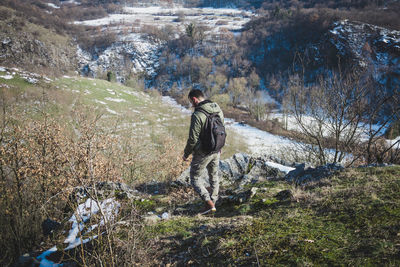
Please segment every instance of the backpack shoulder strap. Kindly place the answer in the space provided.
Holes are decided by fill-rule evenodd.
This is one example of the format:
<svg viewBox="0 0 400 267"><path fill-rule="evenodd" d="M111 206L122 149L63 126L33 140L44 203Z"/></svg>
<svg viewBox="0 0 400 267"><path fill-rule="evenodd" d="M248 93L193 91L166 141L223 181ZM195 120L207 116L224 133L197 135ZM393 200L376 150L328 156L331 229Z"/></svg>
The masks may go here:
<svg viewBox="0 0 400 267"><path fill-rule="evenodd" d="M201 107L197 107L196 106L195 111L198 111L206 115L206 117L208 117L212 114L210 113L209 113L202 108Z"/></svg>

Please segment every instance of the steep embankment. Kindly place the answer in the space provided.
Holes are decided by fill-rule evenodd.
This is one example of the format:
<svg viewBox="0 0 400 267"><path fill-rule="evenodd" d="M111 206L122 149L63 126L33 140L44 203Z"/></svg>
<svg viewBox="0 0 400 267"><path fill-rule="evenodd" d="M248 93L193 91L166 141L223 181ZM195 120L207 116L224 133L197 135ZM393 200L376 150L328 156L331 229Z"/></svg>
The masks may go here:
<svg viewBox="0 0 400 267"><path fill-rule="evenodd" d="M296 168L297 178L276 169L276 163L239 155L227 160L222 166L225 175L216 214L210 217L195 216L203 205L191 188L183 186L173 187L169 182L180 174L185 167L179 160L187 132L189 117L163 101L157 94L147 94L132 88L101 80L76 77L48 78L15 69L0 68L3 107L1 139L1 188L8 188L0 198L1 220L1 238L2 264L7 265L25 252L38 251L19 260L34 263L43 260L70 262L76 261L94 265L98 263L155 265L168 264L202 265L207 264L261 265L292 264L398 264L400 220L398 192L400 171L397 167L349 169L338 173L327 168L319 170L331 176L312 182L308 181L314 174ZM98 183L98 181L126 181L137 188L138 192L118 183ZM241 150L229 140L227 153Z"/></svg>
<svg viewBox="0 0 400 267"><path fill-rule="evenodd" d="M38 73L53 74L58 74L71 72L75 71L77 67L76 54L76 45L69 36L58 34L52 29L47 29L40 25L32 23L26 18L26 14L17 11L6 7L0 6L0 14L2 17L0 21L0 40L1 44L0 49L0 65L19 67L29 71L34 71Z"/></svg>

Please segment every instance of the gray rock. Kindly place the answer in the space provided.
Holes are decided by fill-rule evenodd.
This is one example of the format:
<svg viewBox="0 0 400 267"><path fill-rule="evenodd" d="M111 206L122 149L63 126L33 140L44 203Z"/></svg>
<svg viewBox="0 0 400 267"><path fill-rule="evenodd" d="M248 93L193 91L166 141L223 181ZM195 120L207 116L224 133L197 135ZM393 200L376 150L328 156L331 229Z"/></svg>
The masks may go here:
<svg viewBox="0 0 400 267"><path fill-rule="evenodd" d="M223 196L221 196L217 203L218 206L226 204L239 204L247 202L254 197L257 193L259 189L260 188L254 187L250 188L252 189L241 189L233 191L227 192L227 195Z"/></svg>
<svg viewBox="0 0 400 267"><path fill-rule="evenodd" d="M267 156L259 157L253 157L242 153L238 153L228 159L220 161L219 165L220 169L221 185L224 186L230 186L234 184L239 184L239 188L246 184L259 182L271 178L281 178L285 176L285 173L276 168L271 167L266 164L267 161L275 161ZM190 168L189 168L183 172L177 180L173 182L173 185L178 186L190 186ZM203 177L206 182L206 186L209 186L207 171L203 171Z"/></svg>
<svg viewBox="0 0 400 267"><path fill-rule="evenodd" d="M314 168L310 166L303 163L296 166L295 170L289 172L285 177L287 181L295 183L299 185L308 183L309 182L318 181L322 179L330 176L334 174L339 171L343 170L345 168L341 165L336 163L332 163L320 166Z"/></svg>
<svg viewBox="0 0 400 267"><path fill-rule="evenodd" d="M129 187L126 183L104 181L96 183L94 187L86 186L80 186L75 188L70 196L70 200L74 200L79 202L81 200L86 198L90 196L96 196L102 198L115 197L119 199L128 199L139 200L144 197L140 192Z"/></svg>

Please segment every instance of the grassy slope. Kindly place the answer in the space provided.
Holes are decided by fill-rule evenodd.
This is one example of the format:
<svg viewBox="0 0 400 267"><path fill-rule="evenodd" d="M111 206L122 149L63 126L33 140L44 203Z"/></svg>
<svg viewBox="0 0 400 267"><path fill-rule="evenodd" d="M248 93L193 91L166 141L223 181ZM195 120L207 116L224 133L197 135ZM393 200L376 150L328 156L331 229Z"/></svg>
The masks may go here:
<svg viewBox="0 0 400 267"><path fill-rule="evenodd" d="M351 169L319 183L297 188L283 181L267 182L256 186L264 189L251 202L220 207L215 217L201 217L189 215L174 216L171 220L164 221L144 227L144 238L158 241L146 252L156 255L156 261L201 265L379 265L399 265L400 261L400 179L400 167ZM176 140L174 149L182 151L189 121L188 115L181 115L178 110L163 103L158 95L149 95L131 88L101 80L89 79L77 77L56 79L48 84L42 80L38 85L28 84L17 73L11 81L0 78L3 93L19 95L19 110L27 116L35 117L42 103L42 98L47 98L46 111L54 117L69 118L61 115L68 114L77 110L101 114L100 123L105 130L118 135L131 136L138 141L156 146L166 137ZM156 195L151 200L135 204L145 212L155 210L159 212L170 211L178 207L185 209L197 209L193 193L189 191L189 198L182 198L182 189L169 191L169 195ZM288 188L293 194L293 200L279 201L274 197L277 193ZM231 145L225 152L225 157L240 149L238 145ZM122 102L112 101L117 99Z"/></svg>
<svg viewBox="0 0 400 267"><path fill-rule="evenodd" d="M46 107L54 117L67 115L78 110L84 113L94 112L100 116L100 124L106 130L118 135L135 138L139 142L154 144L159 144L166 138L171 138L179 145L174 148L182 152L187 137L190 118L187 114L182 114L179 109L164 103L158 93L145 93L130 87L102 80L77 77L69 77L57 78L47 84L43 79L36 86L26 82L17 71L12 80L0 79L1 87L9 86L6 92L23 97L20 108L26 111L39 105L43 95L49 100ZM240 141L240 136L228 133L227 145L221 158L227 158L240 151L246 151L246 145ZM0 72L0 76L8 74L5 72ZM32 113L27 112L27 115L32 116Z"/></svg>
<svg viewBox="0 0 400 267"><path fill-rule="evenodd" d="M54 82L58 87L72 92L79 95L79 101L89 106L96 107L100 113L104 114L103 118L106 125L112 125L115 129L117 134L129 135L143 137L147 137L150 142L158 143L166 134L177 140L183 145L187 137L190 119L188 115L182 114L178 108L171 107L167 104L163 103L160 97L157 93L148 94L116 83L112 83L102 80L82 78L63 78ZM227 158L240 151L246 151L246 147L237 135L229 134L228 144L224 151L222 158ZM183 146L175 148L183 150Z"/></svg>
<svg viewBox="0 0 400 267"><path fill-rule="evenodd" d="M148 228L150 233L161 240L171 240L162 249L164 262L170 261L198 265L236 266L279 265L337 265L376 266L381 265L396 266L400 265L400 167L354 169L350 169L316 184L309 185L303 188L297 188L285 182L272 182L256 185L258 187L265 188L265 192L258 195L248 203L232 206L221 207L215 217L178 217L172 220L159 223ZM293 193L293 200L279 201L273 196L282 189L290 189ZM177 258L178 254L184 257Z"/></svg>

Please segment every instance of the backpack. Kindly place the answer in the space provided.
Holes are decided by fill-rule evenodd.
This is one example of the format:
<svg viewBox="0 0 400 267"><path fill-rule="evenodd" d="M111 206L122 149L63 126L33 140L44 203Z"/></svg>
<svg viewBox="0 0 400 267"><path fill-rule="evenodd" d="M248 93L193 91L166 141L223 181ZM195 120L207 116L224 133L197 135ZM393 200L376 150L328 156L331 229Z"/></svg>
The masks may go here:
<svg viewBox="0 0 400 267"><path fill-rule="evenodd" d="M220 152L225 143L226 137L226 133L224 125L221 119L217 113L209 113L200 107L195 110L201 112L206 115L207 118L204 126L200 134L200 140L204 151L210 154Z"/></svg>

